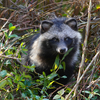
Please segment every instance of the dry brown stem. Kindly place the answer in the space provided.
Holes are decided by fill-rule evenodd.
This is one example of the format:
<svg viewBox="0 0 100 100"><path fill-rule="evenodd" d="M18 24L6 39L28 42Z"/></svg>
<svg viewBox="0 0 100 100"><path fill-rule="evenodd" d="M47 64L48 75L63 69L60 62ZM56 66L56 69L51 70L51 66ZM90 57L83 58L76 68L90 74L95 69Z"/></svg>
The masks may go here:
<svg viewBox="0 0 100 100"><path fill-rule="evenodd" d="M100 56L100 51L98 51L92 59L90 63L88 65L82 75L74 86L70 93L65 97L65 100L69 100L69 98L72 93L77 87L84 76L90 67L97 58L99 54Z"/></svg>
<svg viewBox="0 0 100 100"><path fill-rule="evenodd" d="M91 18L91 12L92 4L91 0L90 1L88 11L88 19L86 29L86 31L84 43L82 57L81 62L79 68L79 70L77 80L76 86L75 84L74 89L74 93L73 100L76 100L76 96L78 87L79 80L81 75L81 72L83 68L85 59L85 55L87 44L88 37L89 33L90 24ZM69 94L71 94L71 92L70 92L67 97L66 96L66 100L68 100L68 99L70 95ZM83 72L83 74L84 74L84 73Z"/></svg>

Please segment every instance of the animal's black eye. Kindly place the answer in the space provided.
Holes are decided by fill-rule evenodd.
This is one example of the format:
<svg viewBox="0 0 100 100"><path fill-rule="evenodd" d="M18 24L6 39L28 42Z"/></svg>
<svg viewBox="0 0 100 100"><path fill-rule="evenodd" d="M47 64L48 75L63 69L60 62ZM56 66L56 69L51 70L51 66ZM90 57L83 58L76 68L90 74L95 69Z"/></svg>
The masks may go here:
<svg viewBox="0 0 100 100"><path fill-rule="evenodd" d="M59 39L55 37L51 39L56 42L57 41L59 41Z"/></svg>
<svg viewBox="0 0 100 100"><path fill-rule="evenodd" d="M71 38L67 37L63 39L65 40L66 41L67 41Z"/></svg>
<svg viewBox="0 0 100 100"><path fill-rule="evenodd" d="M65 38L64 39L64 40L67 45L71 45L73 41L71 38L67 37Z"/></svg>

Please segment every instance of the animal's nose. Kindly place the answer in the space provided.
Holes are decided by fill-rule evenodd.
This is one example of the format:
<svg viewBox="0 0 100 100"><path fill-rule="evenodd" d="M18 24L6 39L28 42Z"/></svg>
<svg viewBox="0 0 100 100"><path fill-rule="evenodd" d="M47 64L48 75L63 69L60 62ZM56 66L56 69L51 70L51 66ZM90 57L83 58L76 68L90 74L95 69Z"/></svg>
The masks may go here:
<svg viewBox="0 0 100 100"><path fill-rule="evenodd" d="M62 53L62 54L66 52L66 48L62 48L61 50L60 48L60 53Z"/></svg>

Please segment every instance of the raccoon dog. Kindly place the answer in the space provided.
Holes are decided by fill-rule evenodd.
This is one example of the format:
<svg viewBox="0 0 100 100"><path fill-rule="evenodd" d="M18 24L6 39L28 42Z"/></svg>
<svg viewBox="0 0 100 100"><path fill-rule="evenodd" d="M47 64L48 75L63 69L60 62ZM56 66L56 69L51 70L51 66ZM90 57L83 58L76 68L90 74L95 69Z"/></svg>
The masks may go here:
<svg viewBox="0 0 100 100"><path fill-rule="evenodd" d="M67 77L67 79L66 80L60 79L60 82L63 83L67 82L72 75L74 70L76 61L77 61L77 57L79 53L79 44L81 40L81 36L79 32L77 30L77 23L75 19L73 18L67 18L64 17L60 18L56 18L52 20L45 20L41 22L40 29L40 34L36 34L31 40L31 42L28 48L28 55L26 56L24 56L24 65L27 61L29 65L35 64L36 72L41 73L44 71L46 74L46 75L50 74L50 70L52 67L54 63L56 56L59 55L59 58L62 59L63 55L71 48L73 48L70 52L65 58L64 61L66 66L65 70L62 69L58 71L58 74L61 76L66 75Z"/></svg>

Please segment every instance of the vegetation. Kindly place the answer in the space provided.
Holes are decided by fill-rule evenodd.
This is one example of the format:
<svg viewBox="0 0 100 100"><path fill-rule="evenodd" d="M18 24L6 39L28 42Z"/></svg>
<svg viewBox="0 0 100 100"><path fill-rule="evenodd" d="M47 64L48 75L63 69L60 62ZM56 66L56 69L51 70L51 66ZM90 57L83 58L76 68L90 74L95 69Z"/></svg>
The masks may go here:
<svg viewBox="0 0 100 100"><path fill-rule="evenodd" d="M100 27L100 1L98 0L44 0L1 0L0 3L0 100L50 100L53 95L53 100L100 100ZM26 54L27 49L25 47L25 43L27 43L29 39L28 39L30 36L39 32L39 25L40 21L45 19L49 19L55 16L55 15L59 17L73 17L77 18L79 31L83 37L82 42L80 47L81 51L80 54L79 61L77 64L76 69L71 81L68 84L64 85L60 83L57 82L57 79L55 79L58 74L56 72L62 68L64 69L64 62L60 61L58 55L55 61L54 65L51 70L51 74L47 76L44 72L41 75L37 73L36 73L38 77L37 79L34 75L34 78L31 77L29 73L34 71L35 73L35 65L29 66L22 65L21 60L21 55L22 53ZM56 88L51 84L55 83L59 84L59 88L55 89L51 94L47 93L48 89L51 89ZM21 70L22 66L26 68L26 70L22 71ZM67 76L63 76L64 79Z"/></svg>

